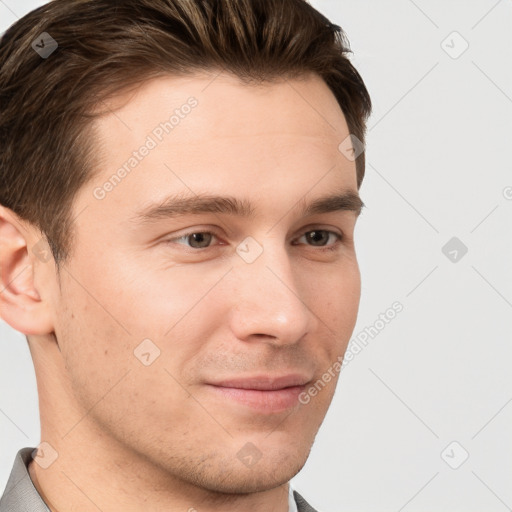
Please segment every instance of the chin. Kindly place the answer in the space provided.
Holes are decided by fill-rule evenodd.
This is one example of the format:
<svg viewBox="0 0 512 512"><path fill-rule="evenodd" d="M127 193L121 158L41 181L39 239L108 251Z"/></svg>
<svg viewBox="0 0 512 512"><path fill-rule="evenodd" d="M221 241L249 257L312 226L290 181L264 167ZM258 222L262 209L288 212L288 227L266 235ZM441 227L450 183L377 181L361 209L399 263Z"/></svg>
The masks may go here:
<svg viewBox="0 0 512 512"><path fill-rule="evenodd" d="M223 480L219 480L218 475L212 475L212 479L202 484L202 487L214 493L223 494L250 494L272 490L289 482L302 468L304 464L302 464L298 468L283 470L283 468L273 468L271 470L267 467L257 470L253 468L244 471L240 471Z"/></svg>
<svg viewBox="0 0 512 512"><path fill-rule="evenodd" d="M272 490L287 483L298 474L305 464L309 455L309 450L305 453L298 454L296 450L285 451L281 450L277 453L266 457L264 453L259 460L248 467L236 459L235 463L223 459L222 464L223 471L219 464L213 464L208 471L200 476L202 487L212 492L222 494L248 494Z"/></svg>

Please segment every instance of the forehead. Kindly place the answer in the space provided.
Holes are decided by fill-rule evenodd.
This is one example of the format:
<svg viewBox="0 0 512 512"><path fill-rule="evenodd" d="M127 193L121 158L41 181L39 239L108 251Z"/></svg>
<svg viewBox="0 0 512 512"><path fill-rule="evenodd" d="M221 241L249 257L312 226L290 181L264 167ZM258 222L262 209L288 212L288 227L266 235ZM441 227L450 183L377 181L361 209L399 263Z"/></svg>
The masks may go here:
<svg viewBox="0 0 512 512"><path fill-rule="evenodd" d="M107 184L107 193L102 208L132 205L133 212L150 199L156 200L172 192L202 193L206 191L219 194L237 190L259 193L259 197L280 194L286 196L292 183L298 192L314 186L316 181L324 191L331 187L356 189L355 162L348 160L337 147L349 134L345 118L332 92L320 77L312 75L300 79L265 82L258 85L241 83L238 78L226 73L181 77L166 76L148 81L135 91L120 96L106 104L110 111L94 122L98 141L99 171L88 192L90 201L93 188Z"/></svg>
<svg viewBox="0 0 512 512"><path fill-rule="evenodd" d="M146 81L135 90L121 94L105 103L107 115L101 117L96 123L103 137L119 134L111 128L129 132L134 135L140 135L140 130L146 133L151 123L160 122L182 106L192 97L198 100L200 115L193 116L193 120L179 127L181 132L188 125L193 125L194 129L186 133L189 139L204 139L205 134L214 136L241 130L240 135L255 132L245 121L250 118L268 131L277 131L284 126L290 131L289 119L299 117L305 121L292 127L293 133L307 134L324 132L328 136L347 129L346 121L337 101L325 82L317 74L308 74L295 79L279 78L257 83L243 83L238 77L226 72L204 72L186 76L164 76ZM137 122L136 127L127 123L129 119ZM196 132L201 127L201 132Z"/></svg>

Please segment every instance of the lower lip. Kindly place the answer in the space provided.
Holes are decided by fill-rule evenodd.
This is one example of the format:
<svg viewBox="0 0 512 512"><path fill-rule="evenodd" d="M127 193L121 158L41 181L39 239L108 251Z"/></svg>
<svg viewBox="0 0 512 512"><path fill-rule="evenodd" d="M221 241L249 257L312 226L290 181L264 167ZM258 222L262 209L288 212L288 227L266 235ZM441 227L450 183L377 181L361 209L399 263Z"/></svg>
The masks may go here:
<svg viewBox="0 0 512 512"><path fill-rule="evenodd" d="M215 392L221 396L257 410L263 413L273 413L282 412L294 407L299 403L299 396L305 390L306 386L295 386L277 390L260 390L233 388L209 385L209 387Z"/></svg>

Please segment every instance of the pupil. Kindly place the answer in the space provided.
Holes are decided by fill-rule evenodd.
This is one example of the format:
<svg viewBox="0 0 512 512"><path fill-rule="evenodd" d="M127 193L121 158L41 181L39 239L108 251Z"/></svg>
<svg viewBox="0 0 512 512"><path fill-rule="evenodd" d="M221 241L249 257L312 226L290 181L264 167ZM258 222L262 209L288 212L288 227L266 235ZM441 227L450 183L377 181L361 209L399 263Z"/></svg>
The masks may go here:
<svg viewBox="0 0 512 512"><path fill-rule="evenodd" d="M310 239L315 242L319 241L318 238L319 233L321 239L323 234L325 239L325 232L323 231L313 231L311 232L310 233ZM326 241L322 244L319 245L325 245Z"/></svg>
<svg viewBox="0 0 512 512"><path fill-rule="evenodd" d="M190 244L194 247L197 247L194 242L198 242L201 248L205 245L207 246L209 241L208 238L209 234L207 233L195 233L191 235L193 239L193 243ZM205 238L206 236L206 244L204 244ZM203 243L203 244L201 247L201 243Z"/></svg>

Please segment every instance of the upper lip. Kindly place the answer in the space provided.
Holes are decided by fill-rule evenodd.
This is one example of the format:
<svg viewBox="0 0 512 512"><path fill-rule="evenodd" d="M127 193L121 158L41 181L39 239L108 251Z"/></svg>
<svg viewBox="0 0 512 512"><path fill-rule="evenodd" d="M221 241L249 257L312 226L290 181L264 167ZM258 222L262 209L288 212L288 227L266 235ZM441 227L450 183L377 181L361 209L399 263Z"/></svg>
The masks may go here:
<svg viewBox="0 0 512 512"><path fill-rule="evenodd" d="M210 384L215 386L232 388L262 390L276 390L296 386L302 386L308 383L311 379L301 374L287 374L285 375L277 375L273 376L269 375L264 375L233 378L227 379Z"/></svg>

